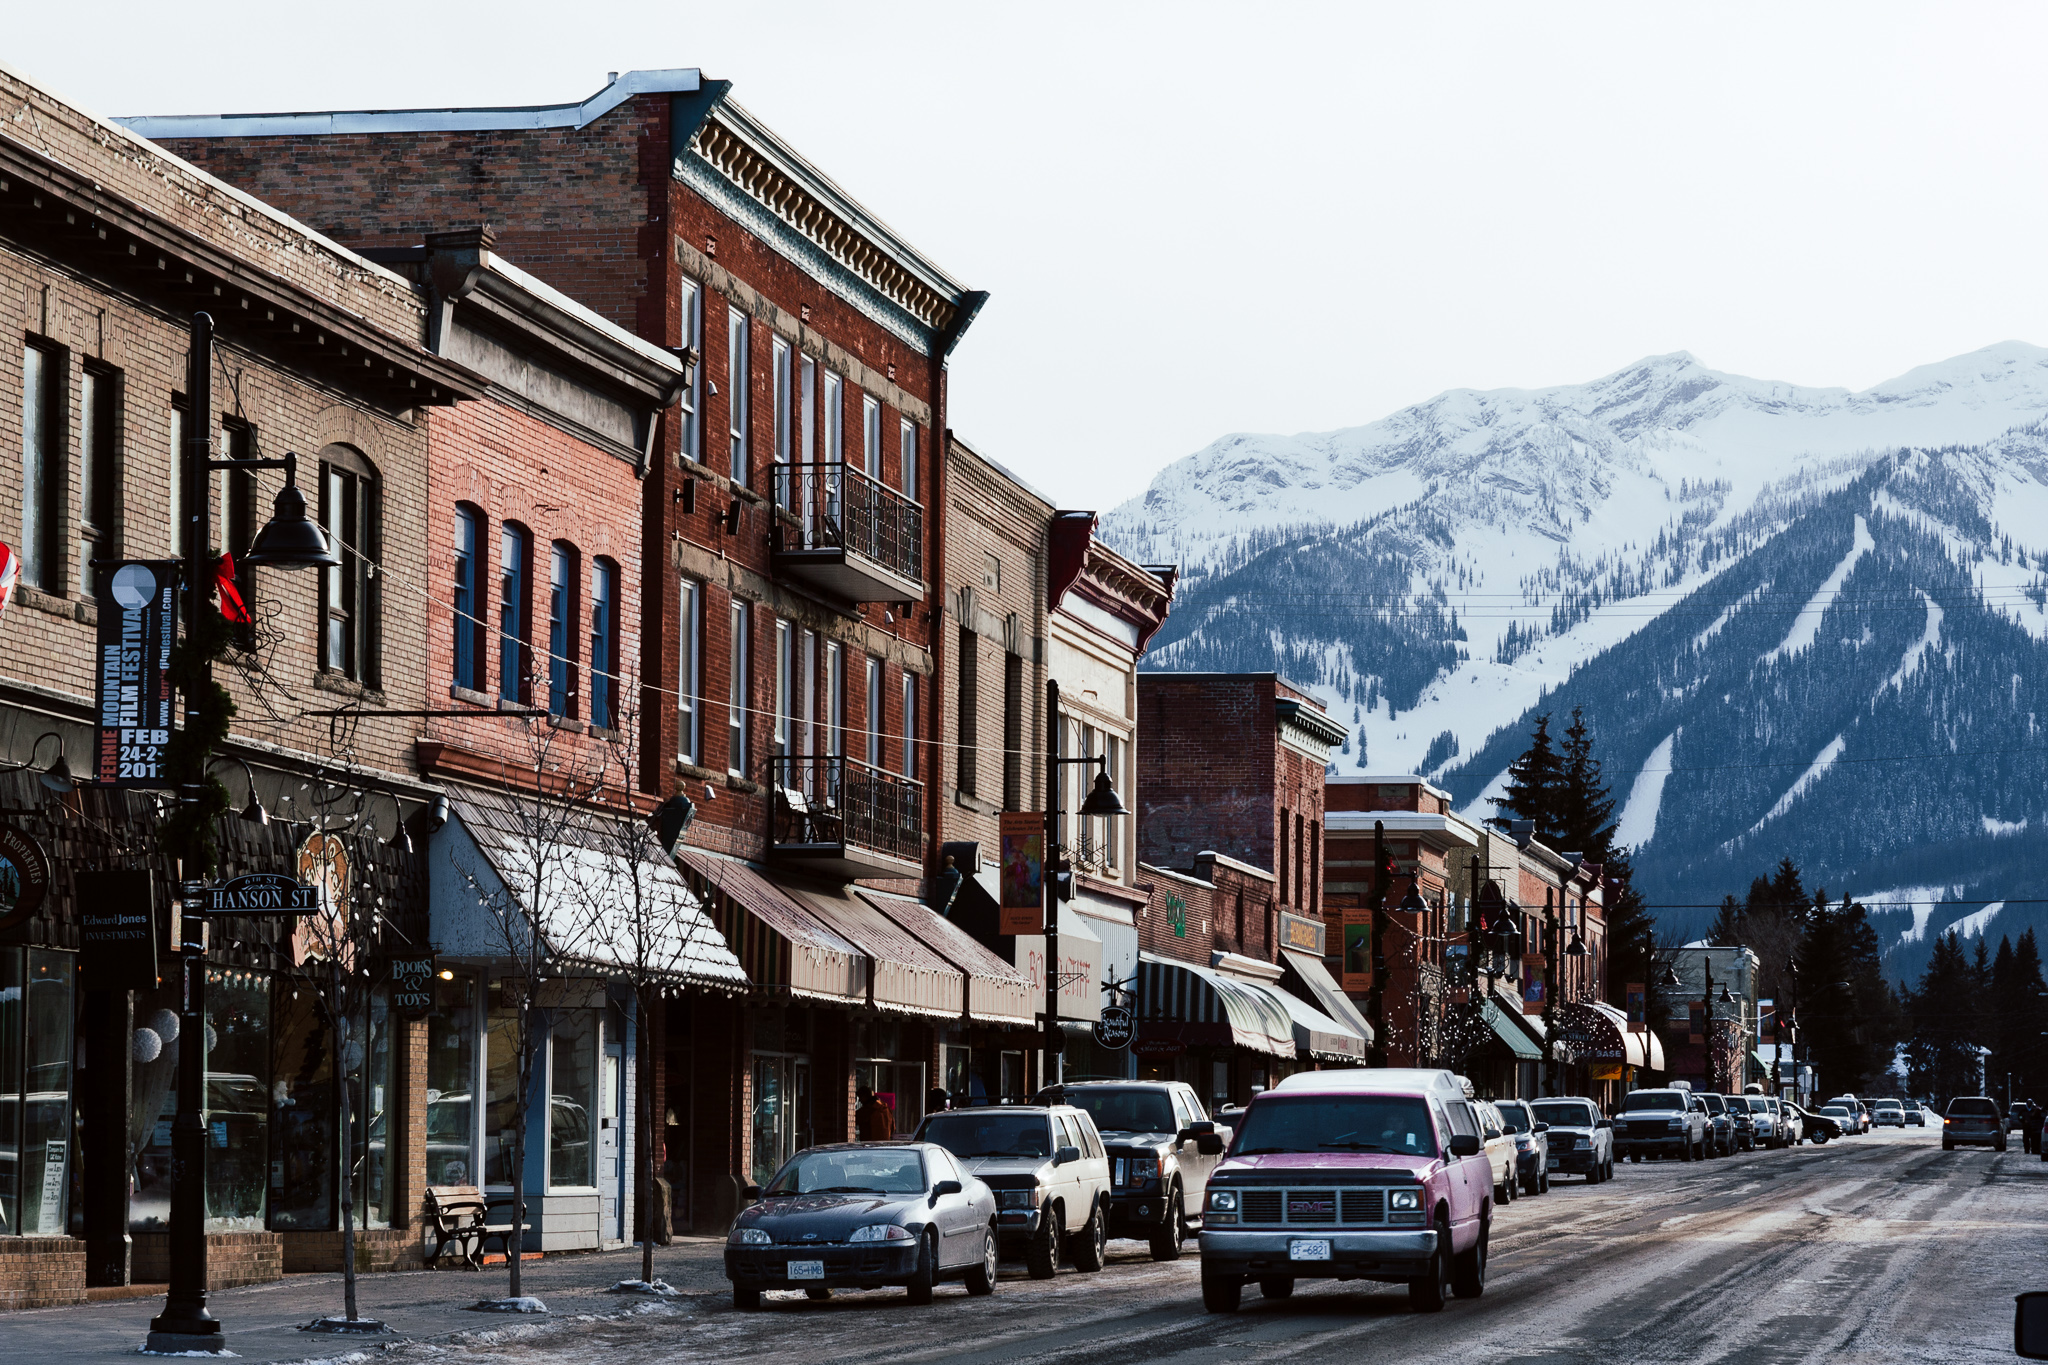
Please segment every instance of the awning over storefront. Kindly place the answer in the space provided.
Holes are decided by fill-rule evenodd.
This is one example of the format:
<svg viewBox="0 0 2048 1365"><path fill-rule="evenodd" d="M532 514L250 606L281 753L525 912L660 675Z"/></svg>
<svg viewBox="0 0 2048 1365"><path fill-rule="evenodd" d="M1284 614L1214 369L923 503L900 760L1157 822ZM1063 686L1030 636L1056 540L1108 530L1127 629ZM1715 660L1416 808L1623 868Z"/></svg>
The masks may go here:
<svg viewBox="0 0 2048 1365"><path fill-rule="evenodd" d="M856 893L963 973L966 980L966 1015L974 1022L1032 1025L1041 1002L1032 995L1026 976L921 902L904 897L863 889Z"/></svg>
<svg viewBox="0 0 2048 1365"><path fill-rule="evenodd" d="M1611 1017L1592 1002L1571 1002L1558 1006L1555 1015L1556 1026L1573 1062L1590 1066L1619 1065L1629 1060L1625 1038L1626 1018L1618 1013Z"/></svg>
<svg viewBox="0 0 2048 1365"><path fill-rule="evenodd" d="M1305 1058L1362 1064L1368 1053L1368 1041L1366 1037L1289 992L1275 987L1256 986L1280 1004L1290 1017L1298 1055Z"/></svg>
<svg viewBox="0 0 2048 1365"><path fill-rule="evenodd" d="M1138 1016L1147 1037L1165 1037L1169 1032L1183 1045L1237 1046L1279 1057L1297 1057L1293 1017L1274 993L1256 989L1253 983L1229 977L1210 968L1141 952L1139 959Z"/></svg>
<svg viewBox="0 0 2048 1365"><path fill-rule="evenodd" d="M864 953L827 927L746 863L686 848L677 856L755 986L783 990L798 998L844 1003L866 1003L868 963Z"/></svg>
<svg viewBox="0 0 2048 1365"><path fill-rule="evenodd" d="M451 794L451 819L434 835L429 847L430 923L434 942L449 957L522 958L536 930L554 960L644 971L648 976L739 993L749 987L747 975L695 893L637 823L621 823L606 815L542 807L484 790Z"/></svg>
<svg viewBox="0 0 2048 1365"><path fill-rule="evenodd" d="M1493 999L1487 998L1482 1001L1484 1017L1498 1038L1518 1060L1541 1061L1543 1054L1539 1043Z"/></svg>
<svg viewBox="0 0 2048 1365"><path fill-rule="evenodd" d="M1604 1057L1599 1060L1620 1060L1630 1066L1662 1072L1666 1065L1661 1041L1652 1030L1631 1031L1625 1012L1606 1001L1585 1001L1582 1007L1605 1018L1621 1040L1622 1057Z"/></svg>
<svg viewBox="0 0 2048 1365"><path fill-rule="evenodd" d="M952 1019L961 1015L966 1002L966 980L961 971L886 914L845 888L799 886L777 883L779 889L817 916L829 929L865 954L869 963L870 1001L878 1009Z"/></svg>
<svg viewBox="0 0 2048 1365"><path fill-rule="evenodd" d="M1369 1045L1374 1035L1370 1024L1327 969L1321 959L1313 954L1282 949L1280 954L1281 964L1285 970L1281 984L1318 1006L1322 1011L1357 1035Z"/></svg>

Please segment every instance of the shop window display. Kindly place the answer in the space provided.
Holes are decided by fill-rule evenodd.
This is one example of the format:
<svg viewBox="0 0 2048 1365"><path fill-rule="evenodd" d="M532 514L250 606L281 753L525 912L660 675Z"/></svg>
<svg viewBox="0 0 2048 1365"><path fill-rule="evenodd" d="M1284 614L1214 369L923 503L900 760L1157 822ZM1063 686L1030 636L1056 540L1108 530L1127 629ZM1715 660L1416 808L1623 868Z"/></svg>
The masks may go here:
<svg viewBox="0 0 2048 1365"><path fill-rule="evenodd" d="M207 973L207 1230L220 1232L265 1231L269 1165L270 1037L271 980L266 973L218 968Z"/></svg>
<svg viewBox="0 0 2048 1365"><path fill-rule="evenodd" d="M58 1235L65 1231L66 1194L73 1154L70 1129L74 954L47 950L0 949L0 1235Z"/></svg>
<svg viewBox="0 0 2048 1365"><path fill-rule="evenodd" d="M271 1203L271 1226L278 1230L327 1230L335 1227L336 1201L336 1108L333 1036L321 1020L314 990L302 987L284 991L277 1004L274 1058Z"/></svg>
<svg viewBox="0 0 2048 1365"><path fill-rule="evenodd" d="M514 1144L519 1072L517 1006L506 999L508 994L499 982L491 983L487 1016L487 1054L484 1127L485 1183L492 1186L512 1186L516 1164ZM539 1127L544 1121L539 1114L528 1111L528 1127Z"/></svg>
<svg viewBox="0 0 2048 1365"><path fill-rule="evenodd" d="M351 1110L354 1160L357 1179L355 1194L356 1217L360 1226L385 1226L390 1224L388 1166L388 1108L393 1099L392 1044L388 988L380 985L368 1006L367 1037L357 1066L354 1053L347 1054L353 1068Z"/></svg>
<svg viewBox="0 0 2048 1365"><path fill-rule="evenodd" d="M551 1059L549 1128L549 1187L589 1187L594 1185L593 1152L598 1011L585 1009L556 1009L548 1011Z"/></svg>
<svg viewBox="0 0 2048 1365"><path fill-rule="evenodd" d="M476 1182L477 1167L474 1155L475 1127L474 1095L476 1079L476 980L472 976L436 981L434 1010L428 1021L427 1054L427 1185L468 1185Z"/></svg>

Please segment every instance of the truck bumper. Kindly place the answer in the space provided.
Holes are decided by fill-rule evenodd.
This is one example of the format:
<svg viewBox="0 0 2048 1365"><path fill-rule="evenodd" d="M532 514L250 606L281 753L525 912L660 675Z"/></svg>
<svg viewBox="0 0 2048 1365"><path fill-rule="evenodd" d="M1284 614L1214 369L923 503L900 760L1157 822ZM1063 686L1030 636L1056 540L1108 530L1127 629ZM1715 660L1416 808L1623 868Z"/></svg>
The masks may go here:
<svg viewBox="0 0 2048 1365"><path fill-rule="evenodd" d="M1435 1229L1417 1228L1412 1230L1352 1231L1329 1230L1316 1236L1304 1236L1302 1231L1202 1231L1200 1243L1204 1273L1238 1274L1252 1277L1351 1278L1388 1276L1409 1277L1427 1273L1436 1252L1439 1234ZM1329 1259L1298 1260L1291 1253L1295 1243L1320 1240L1329 1243Z"/></svg>
<svg viewBox="0 0 2048 1365"><path fill-rule="evenodd" d="M1149 1238L1156 1229L1163 1225L1168 1215L1169 1206L1161 1190L1133 1194L1113 1195L1107 1203L1107 1224L1110 1237Z"/></svg>

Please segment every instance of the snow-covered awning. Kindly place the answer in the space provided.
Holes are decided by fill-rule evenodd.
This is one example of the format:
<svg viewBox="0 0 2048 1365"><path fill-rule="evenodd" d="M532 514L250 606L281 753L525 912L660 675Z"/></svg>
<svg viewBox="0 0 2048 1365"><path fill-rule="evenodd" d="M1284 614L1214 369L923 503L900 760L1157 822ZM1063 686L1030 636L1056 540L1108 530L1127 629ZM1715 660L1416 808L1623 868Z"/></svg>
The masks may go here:
<svg viewBox="0 0 2048 1365"><path fill-rule="evenodd" d="M533 797L478 790L450 791L451 818L429 841L430 928L435 945L451 958L523 959L537 931L548 961L733 992L749 988L745 971L673 863L664 857L638 817L562 806Z"/></svg>

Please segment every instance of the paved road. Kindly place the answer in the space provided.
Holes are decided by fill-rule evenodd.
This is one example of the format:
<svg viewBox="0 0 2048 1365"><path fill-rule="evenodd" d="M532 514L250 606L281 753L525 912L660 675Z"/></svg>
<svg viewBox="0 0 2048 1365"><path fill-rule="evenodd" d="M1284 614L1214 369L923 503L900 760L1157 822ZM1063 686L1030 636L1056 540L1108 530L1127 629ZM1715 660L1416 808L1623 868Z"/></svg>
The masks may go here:
<svg viewBox="0 0 2048 1365"><path fill-rule="evenodd" d="M499 1363L667 1361L842 1365L912 1362L949 1365L1156 1362L1162 1365L1328 1358L1336 1351L1387 1360L1469 1362L1483 1341L1490 1365L1619 1365L1623 1362L1958 1362L2010 1360L2011 1294L2048 1285L2048 1163L2014 1152L1940 1151L1935 1133L1910 1131L1690 1165L1668 1162L1621 1166L1613 1183L1590 1187L1573 1180L1499 1212L1486 1295L1434 1315L1412 1315L1400 1287L1303 1283L1292 1301L1266 1304L1252 1288L1240 1315L1212 1317L1199 1306L1199 1258L1155 1266L1136 1243L1115 1243L1105 1272L1034 1283L1009 1266L994 1298L974 1301L947 1285L930 1308L910 1308L899 1290L837 1295L827 1304L776 1294L760 1314L739 1314L708 1293L610 1318L583 1300L573 1320L395 1346L385 1358ZM0 1318L0 1356L24 1342L8 1329L32 1316L57 1327L64 1313ZM61 1349L48 1360L86 1358Z"/></svg>

